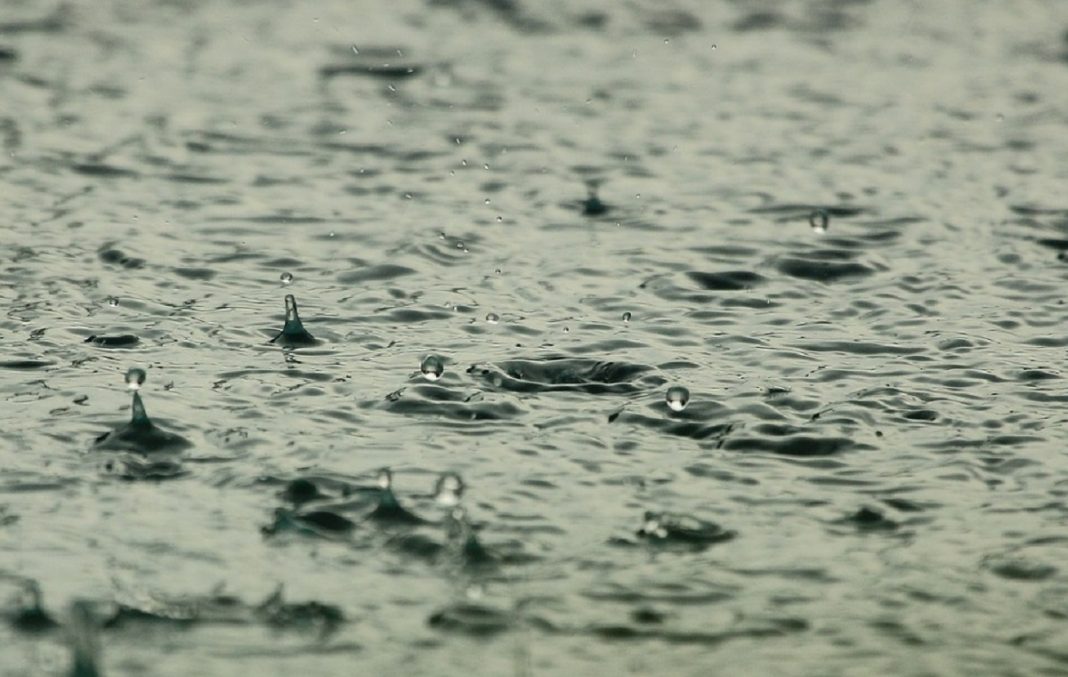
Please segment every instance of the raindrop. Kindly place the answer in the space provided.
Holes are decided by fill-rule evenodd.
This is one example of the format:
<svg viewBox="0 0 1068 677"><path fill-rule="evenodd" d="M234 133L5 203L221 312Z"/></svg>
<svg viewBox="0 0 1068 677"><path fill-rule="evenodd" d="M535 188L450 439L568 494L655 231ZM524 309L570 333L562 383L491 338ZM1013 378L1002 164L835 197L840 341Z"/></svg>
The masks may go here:
<svg viewBox="0 0 1068 677"><path fill-rule="evenodd" d="M292 274L288 272L281 273L280 279L283 285L289 285L293 282L294 278Z"/></svg>
<svg viewBox="0 0 1068 677"><path fill-rule="evenodd" d="M491 199L489 198L485 198L484 203L488 205L491 204Z"/></svg>
<svg viewBox="0 0 1068 677"><path fill-rule="evenodd" d="M499 214L496 218L496 220L498 223L502 223L503 221L503 217L500 215Z"/></svg>
<svg viewBox="0 0 1068 677"><path fill-rule="evenodd" d="M359 51L356 45L352 45L352 51L355 53L353 54L359 55Z"/></svg>
<svg viewBox="0 0 1068 677"><path fill-rule="evenodd" d="M630 322L632 318L632 313L629 311L627 311L622 314L622 320L625 324Z"/></svg>
<svg viewBox="0 0 1068 677"><path fill-rule="evenodd" d="M422 361L420 367L420 371L427 380L432 381L436 381L440 379L444 371L444 361L440 356L434 355L428 355Z"/></svg>
<svg viewBox="0 0 1068 677"><path fill-rule="evenodd" d="M500 317L495 313L490 312L486 316L486 321L490 324L496 324L500 321Z"/></svg>
<svg viewBox="0 0 1068 677"><path fill-rule="evenodd" d="M441 475L436 482L435 493L435 501L440 505L447 508L457 507L460 503L464 489L464 483L457 473L448 472Z"/></svg>
<svg viewBox="0 0 1068 677"><path fill-rule="evenodd" d="M809 216L809 222L813 231L819 233L824 233L827 231L829 222L829 215L827 211L823 209L819 209L812 212Z"/></svg>
<svg viewBox="0 0 1068 677"><path fill-rule="evenodd" d="M667 390L665 400L669 408L675 412L681 412L688 404L690 397L690 393L685 387L679 386L673 386Z"/></svg>
<svg viewBox="0 0 1068 677"><path fill-rule="evenodd" d="M146 379L146 373L143 369L137 368L130 368L125 375L125 381L129 390L136 391L143 385Z"/></svg>
<svg viewBox="0 0 1068 677"><path fill-rule="evenodd" d="M496 268L493 272L497 275L501 275L503 272L501 268Z"/></svg>
<svg viewBox="0 0 1068 677"><path fill-rule="evenodd" d="M109 296L106 300L107 304L112 307L117 307L119 304L119 299L113 296Z"/></svg>

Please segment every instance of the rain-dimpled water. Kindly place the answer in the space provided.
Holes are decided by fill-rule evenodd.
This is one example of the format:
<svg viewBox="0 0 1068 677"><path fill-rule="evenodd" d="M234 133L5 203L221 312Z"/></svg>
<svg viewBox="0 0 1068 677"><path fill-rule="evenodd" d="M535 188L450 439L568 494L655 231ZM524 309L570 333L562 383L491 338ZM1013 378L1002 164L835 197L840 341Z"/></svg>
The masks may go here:
<svg viewBox="0 0 1068 677"><path fill-rule="evenodd" d="M1065 293L1068 273L1068 10L1062 2L723 1L401 0L392 3L193 0L2 0L0 29L0 675L591 675L1068 675L1068 487Z"/></svg>

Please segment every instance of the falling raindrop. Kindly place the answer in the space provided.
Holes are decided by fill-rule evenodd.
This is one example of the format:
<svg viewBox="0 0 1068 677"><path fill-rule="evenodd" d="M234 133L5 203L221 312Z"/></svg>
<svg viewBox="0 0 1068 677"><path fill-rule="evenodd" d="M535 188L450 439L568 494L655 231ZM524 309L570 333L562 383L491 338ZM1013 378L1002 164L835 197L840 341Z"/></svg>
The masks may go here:
<svg viewBox="0 0 1068 677"><path fill-rule="evenodd" d="M690 397L690 393L685 387L679 386L673 386L667 390L665 400L669 408L675 412L681 412L688 404Z"/></svg>
<svg viewBox="0 0 1068 677"><path fill-rule="evenodd" d="M137 368L130 368L125 375L125 381L129 390L136 391L143 385L146 379L146 373L143 369Z"/></svg>
<svg viewBox="0 0 1068 677"><path fill-rule="evenodd" d="M629 311L627 311L622 314L622 320L625 324L630 322L632 318L632 313Z"/></svg>
<svg viewBox="0 0 1068 677"><path fill-rule="evenodd" d="M421 361L420 370L426 380L433 381L437 381L442 377L444 370L444 361L440 356L434 355L428 355Z"/></svg>
<svg viewBox="0 0 1068 677"><path fill-rule="evenodd" d="M813 231L817 233L823 233L827 232L829 221L829 215L827 211L823 209L819 209L812 212L809 216L809 222Z"/></svg>

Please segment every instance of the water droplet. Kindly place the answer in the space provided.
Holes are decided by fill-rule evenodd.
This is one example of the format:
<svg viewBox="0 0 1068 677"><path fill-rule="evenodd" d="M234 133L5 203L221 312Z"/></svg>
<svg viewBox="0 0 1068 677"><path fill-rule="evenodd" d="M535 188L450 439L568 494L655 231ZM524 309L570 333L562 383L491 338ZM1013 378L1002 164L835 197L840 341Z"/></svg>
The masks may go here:
<svg viewBox="0 0 1068 677"><path fill-rule="evenodd" d="M457 241L456 246L457 249L465 250L465 245L463 241Z"/></svg>
<svg viewBox="0 0 1068 677"><path fill-rule="evenodd" d="M484 163L483 167L485 171L490 169L490 166L487 164L489 163Z"/></svg>
<svg viewBox="0 0 1068 677"><path fill-rule="evenodd" d="M679 386L673 386L667 390L665 400L668 406L672 411L681 412L688 404L690 397L690 393L685 387Z"/></svg>
<svg viewBox="0 0 1068 677"><path fill-rule="evenodd" d="M497 275L501 275L503 272L501 268L496 268L493 272Z"/></svg>
<svg viewBox="0 0 1068 677"><path fill-rule="evenodd" d="M623 313L622 317L622 321L625 323L629 323L630 322L632 317L632 313L628 311Z"/></svg>
<svg viewBox="0 0 1068 677"><path fill-rule="evenodd" d="M710 48L714 50L717 49L717 45L716 44L712 44Z"/></svg>
<svg viewBox="0 0 1068 677"><path fill-rule="evenodd" d="M496 218L496 220L498 223L502 223L503 221L503 217L500 215L499 214Z"/></svg>
<svg viewBox="0 0 1068 677"><path fill-rule="evenodd" d="M113 296L109 296L106 300L107 304L112 307L117 307L119 304L119 299Z"/></svg>
<svg viewBox="0 0 1068 677"><path fill-rule="evenodd" d="M500 317L495 313L490 312L486 316L486 321L491 324L496 324L500 321Z"/></svg>
<svg viewBox="0 0 1068 677"><path fill-rule="evenodd" d="M488 205L491 204L491 200L490 198L485 198L484 203L484 204Z"/></svg>
<svg viewBox="0 0 1068 677"><path fill-rule="evenodd" d="M444 371L444 361L440 356L434 355L428 355L421 361L420 370L425 378L430 381L436 381L440 379Z"/></svg>
<svg viewBox="0 0 1068 677"><path fill-rule="evenodd" d="M670 39L668 38L664 38L664 44L670 44Z"/></svg>
<svg viewBox="0 0 1068 677"><path fill-rule="evenodd" d="M146 380L146 373L143 369L137 368L130 368L125 375L125 381L128 389L137 392Z"/></svg>
<svg viewBox="0 0 1068 677"><path fill-rule="evenodd" d="M281 273L280 279L283 285L289 285L293 282L294 278L292 274L288 272Z"/></svg>
<svg viewBox="0 0 1068 677"><path fill-rule="evenodd" d="M452 508L459 505L465 488L463 481L457 473L448 472L441 475L436 482L435 493L435 501L440 505L447 508Z"/></svg>
<svg viewBox="0 0 1068 677"><path fill-rule="evenodd" d="M812 212L809 217L809 222L813 231L819 233L824 233L827 231L829 222L829 215L827 211L823 209L819 209Z"/></svg>
<svg viewBox="0 0 1068 677"><path fill-rule="evenodd" d="M355 53L353 54L359 55L359 51L356 45L352 45L352 51Z"/></svg>
<svg viewBox="0 0 1068 677"><path fill-rule="evenodd" d="M390 468L383 468L378 471L376 478L376 483L379 488L385 491L391 489L392 481L392 474Z"/></svg>

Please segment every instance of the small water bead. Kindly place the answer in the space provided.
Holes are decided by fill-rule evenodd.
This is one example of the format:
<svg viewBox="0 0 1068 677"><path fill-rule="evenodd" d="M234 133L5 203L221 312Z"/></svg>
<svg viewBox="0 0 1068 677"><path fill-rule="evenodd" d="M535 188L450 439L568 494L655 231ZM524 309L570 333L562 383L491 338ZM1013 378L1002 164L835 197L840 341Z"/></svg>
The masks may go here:
<svg viewBox="0 0 1068 677"><path fill-rule="evenodd" d="M487 323L492 324L496 324L500 321L500 317L495 313L490 313L486 314L486 318Z"/></svg>
<svg viewBox="0 0 1068 677"><path fill-rule="evenodd" d="M441 475L436 482L435 491L435 501L440 505L447 508L453 508L459 505L465 488L462 478L456 473L449 472Z"/></svg>
<svg viewBox="0 0 1068 677"><path fill-rule="evenodd" d="M119 299L113 296L109 296L106 300L107 304L112 307L117 307L119 304Z"/></svg>
<svg viewBox="0 0 1068 677"><path fill-rule="evenodd" d="M665 398L668 407L675 412L681 412L688 404L690 397L690 393L685 387L679 386L673 386L667 390Z"/></svg>
<svg viewBox="0 0 1068 677"><path fill-rule="evenodd" d="M292 274L288 272L281 273L280 280L283 285L289 285L293 282L294 278Z"/></svg>
<svg viewBox="0 0 1068 677"><path fill-rule="evenodd" d="M376 485L383 490L390 490L392 483L392 474L390 468L383 468L378 471L376 478Z"/></svg>
<svg viewBox="0 0 1068 677"><path fill-rule="evenodd" d="M130 368L125 375L125 382L129 390L136 391L143 385L146 379L146 373L143 369L137 368Z"/></svg>
<svg viewBox="0 0 1068 677"><path fill-rule="evenodd" d="M437 381L442 377L444 370L444 361L440 356L434 355L428 355L421 361L420 370L426 380L433 381Z"/></svg>
<svg viewBox="0 0 1068 677"><path fill-rule="evenodd" d="M829 215L827 211L822 209L819 209L812 212L809 217L809 222L813 231L819 233L823 233L827 232L829 221Z"/></svg>
<svg viewBox="0 0 1068 677"><path fill-rule="evenodd" d="M628 311L627 311L622 314L622 320L624 323L628 323L631 321L632 317L632 313Z"/></svg>

